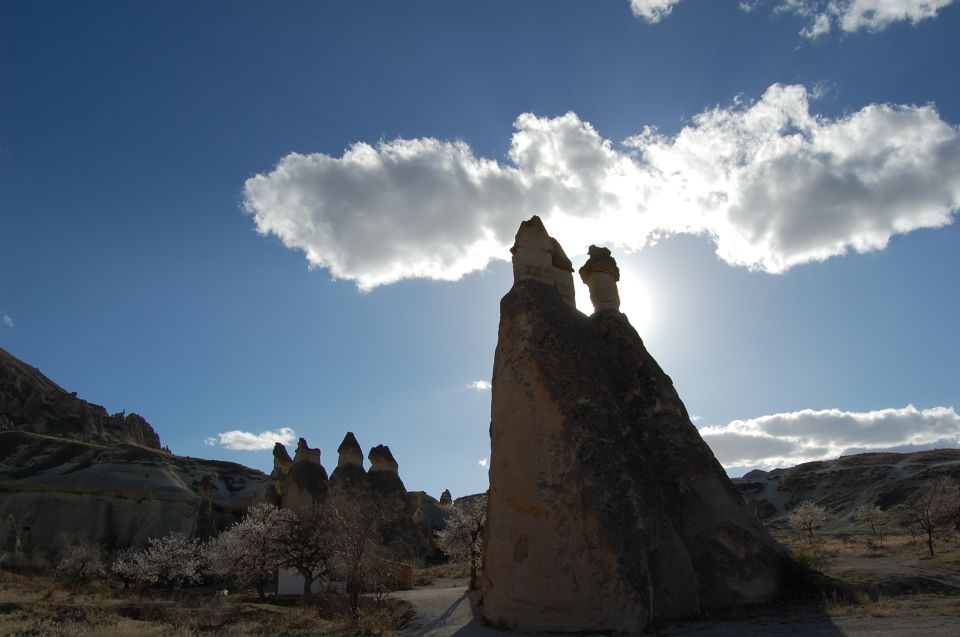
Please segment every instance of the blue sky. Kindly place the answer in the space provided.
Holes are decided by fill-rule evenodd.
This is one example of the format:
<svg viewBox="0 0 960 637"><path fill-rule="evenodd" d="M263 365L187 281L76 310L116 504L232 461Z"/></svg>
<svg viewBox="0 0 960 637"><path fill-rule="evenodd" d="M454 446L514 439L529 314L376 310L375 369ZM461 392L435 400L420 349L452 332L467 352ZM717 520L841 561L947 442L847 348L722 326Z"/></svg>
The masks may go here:
<svg viewBox="0 0 960 637"><path fill-rule="evenodd" d="M954 2L651 0L483 2L31 2L0 2L0 345L94 403L144 414L175 453L232 460L270 471L270 451L230 449L287 427L321 449L328 469L344 432L354 430L362 446L390 445L408 488L460 495L485 489L490 393L469 385L490 378L500 298L511 286L507 249L518 222L538 212L577 264L591 241L610 245L621 265L623 308L676 385L703 433L731 473L864 449L957 445L960 304L955 277L960 270L960 87L953 67L960 58L960 7Z"/></svg>

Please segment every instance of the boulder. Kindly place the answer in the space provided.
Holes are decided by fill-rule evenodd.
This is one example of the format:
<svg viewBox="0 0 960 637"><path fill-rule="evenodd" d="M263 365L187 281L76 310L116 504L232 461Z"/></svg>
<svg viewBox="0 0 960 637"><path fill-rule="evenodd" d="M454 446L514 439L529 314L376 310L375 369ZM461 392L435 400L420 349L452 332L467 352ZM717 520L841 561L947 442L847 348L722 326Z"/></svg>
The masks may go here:
<svg viewBox="0 0 960 637"><path fill-rule="evenodd" d="M593 316L582 315L568 300L573 297L551 277L531 276L526 268L515 268L515 284L501 302L501 318L493 372L490 486L483 566L484 616L496 626L529 631L641 631L653 621L778 599L784 589L790 559L752 514L698 433L670 380L650 354L626 317L615 308L615 263L608 253L595 249L585 271L587 282L602 273ZM538 218L522 223L516 244L543 250L551 244Z"/></svg>

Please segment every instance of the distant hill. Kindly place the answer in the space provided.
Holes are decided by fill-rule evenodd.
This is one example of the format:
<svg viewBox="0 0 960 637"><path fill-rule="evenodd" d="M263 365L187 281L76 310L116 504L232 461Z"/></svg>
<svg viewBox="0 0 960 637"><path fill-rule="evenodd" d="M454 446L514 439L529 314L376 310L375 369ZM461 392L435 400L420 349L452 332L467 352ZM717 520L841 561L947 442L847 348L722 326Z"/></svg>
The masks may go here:
<svg viewBox="0 0 960 637"><path fill-rule="evenodd" d="M960 449L940 449L910 453L866 453L840 457L834 460L804 463L793 467L768 471L754 470L733 481L747 502L751 504L760 517L776 525L800 501L813 500L831 513L832 525L837 528L848 526L854 509L861 504L876 505L885 510L899 509L917 489L940 476L949 476L955 483L960 483Z"/></svg>

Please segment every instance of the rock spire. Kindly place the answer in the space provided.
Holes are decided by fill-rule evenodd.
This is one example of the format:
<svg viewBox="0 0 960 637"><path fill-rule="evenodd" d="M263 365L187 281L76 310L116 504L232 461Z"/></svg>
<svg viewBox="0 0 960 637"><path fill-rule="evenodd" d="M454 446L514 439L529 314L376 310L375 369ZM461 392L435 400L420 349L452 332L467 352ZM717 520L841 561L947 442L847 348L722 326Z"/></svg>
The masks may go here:
<svg viewBox="0 0 960 637"><path fill-rule="evenodd" d="M501 316L493 374L490 483L483 566L484 616L495 625L528 631L641 631L652 621L697 614L701 611L774 600L780 596L790 563L786 554L751 513L697 431L669 378L646 350L641 339L618 308L616 265L608 250L594 247L580 275L588 285L597 311L589 318L572 307L573 292L564 286L570 269L554 267L553 256L563 254L536 217L521 225L513 251L515 282L500 304Z"/></svg>

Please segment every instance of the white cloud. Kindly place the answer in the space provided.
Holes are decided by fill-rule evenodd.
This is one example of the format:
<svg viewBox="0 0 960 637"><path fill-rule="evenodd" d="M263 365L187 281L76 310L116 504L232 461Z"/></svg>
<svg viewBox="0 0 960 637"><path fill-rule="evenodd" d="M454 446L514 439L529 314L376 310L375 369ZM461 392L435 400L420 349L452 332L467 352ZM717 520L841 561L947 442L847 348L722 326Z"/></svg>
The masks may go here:
<svg viewBox="0 0 960 637"><path fill-rule="evenodd" d="M488 457L484 457L478 461L478 465L481 467L486 468L488 465L489 459Z"/></svg>
<svg viewBox="0 0 960 637"><path fill-rule="evenodd" d="M848 33L860 30L879 31L896 22L908 21L914 24L922 20L936 17L939 10L952 4L955 0L773 0L773 13L789 13L808 19L809 23L800 33L807 38L817 38L829 33L834 25ZM633 13L651 23L656 23L669 14L672 9L680 0L629 0ZM771 0L740 0L739 5L742 10L750 12L758 5Z"/></svg>
<svg viewBox="0 0 960 637"><path fill-rule="evenodd" d="M670 14L674 5L678 4L681 0L630 0L631 9L634 15L642 18L651 23L657 23L664 17Z"/></svg>
<svg viewBox="0 0 960 637"><path fill-rule="evenodd" d="M871 451L911 451L943 447L957 447L960 440L960 415L951 407L937 407L921 410L910 405L901 409L892 408L866 412L850 412L834 409L801 411L777 414L746 420L735 420L723 426L702 427L700 433L726 468L759 466L767 468L790 466L803 462L835 458L841 455Z"/></svg>
<svg viewBox="0 0 960 637"><path fill-rule="evenodd" d="M2 318L2 323L7 327L13 327L14 323L12 319L9 315L3 313Z"/></svg>
<svg viewBox="0 0 960 637"><path fill-rule="evenodd" d="M291 443L297 438L294 430L288 427L283 427L276 430L268 430L255 433L236 430L220 433L215 437L209 437L204 440L205 444L212 446L218 444L232 450L254 451L272 449L277 442L286 445Z"/></svg>
<svg viewBox="0 0 960 637"><path fill-rule="evenodd" d="M492 387L491 383L486 380L478 380L467 383L467 387L478 391L489 391Z"/></svg>
<svg viewBox="0 0 960 637"><path fill-rule="evenodd" d="M773 273L847 253L883 249L893 235L950 224L960 204L960 130L942 120L933 106L873 104L834 120L811 113L808 91L802 86L772 85L756 102L737 97L730 106L706 109L672 137L647 127L617 146L573 113L551 118L522 114L517 119L506 164L477 157L466 143L427 138L354 144L341 156L289 154L273 171L250 178L245 185L245 207L261 233L277 235L289 247L304 250L311 265L328 268L333 276L354 281L362 291L410 277L455 280L507 256L518 222L536 212L571 255L594 243L635 251L665 235L683 233L706 235L715 243L718 256L730 264Z"/></svg>

